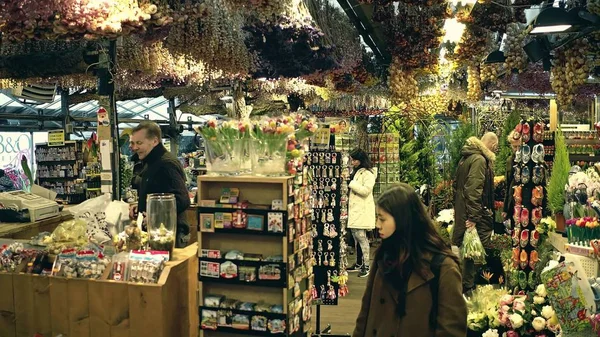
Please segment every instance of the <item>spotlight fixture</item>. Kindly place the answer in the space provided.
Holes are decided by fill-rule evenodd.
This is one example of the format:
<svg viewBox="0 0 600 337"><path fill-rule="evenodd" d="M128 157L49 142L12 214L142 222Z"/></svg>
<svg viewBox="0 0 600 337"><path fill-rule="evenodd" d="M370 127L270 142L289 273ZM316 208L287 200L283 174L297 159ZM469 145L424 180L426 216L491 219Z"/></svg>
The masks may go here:
<svg viewBox="0 0 600 337"><path fill-rule="evenodd" d="M486 64L502 63L506 61L506 58L503 52L499 50L498 50L491 52L486 58L484 62Z"/></svg>
<svg viewBox="0 0 600 337"><path fill-rule="evenodd" d="M549 58L551 47L550 43L547 37L543 36L544 37L537 37L533 40L525 45L523 48L528 57L531 62L535 63L545 58Z"/></svg>
<svg viewBox="0 0 600 337"><path fill-rule="evenodd" d="M572 31L574 27L579 26L583 24L583 20L580 19L578 14L579 10L575 8L568 12L562 8L550 7L540 12L533 23L533 29L529 34L547 34L568 32Z"/></svg>

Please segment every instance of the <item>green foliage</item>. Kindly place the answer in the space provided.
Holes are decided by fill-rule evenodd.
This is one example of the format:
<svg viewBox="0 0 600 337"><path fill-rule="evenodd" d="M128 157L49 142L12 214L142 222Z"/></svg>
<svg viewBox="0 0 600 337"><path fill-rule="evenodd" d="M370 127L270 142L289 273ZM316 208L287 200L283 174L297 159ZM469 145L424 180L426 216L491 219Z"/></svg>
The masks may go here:
<svg viewBox="0 0 600 337"><path fill-rule="evenodd" d="M562 131L558 129L555 136L555 153L554 162L548 186L548 202L550 209L554 214L563 212L563 208L565 203L564 192L565 185L568 183L568 179L570 167L569 154L565 143L565 139Z"/></svg>
<svg viewBox="0 0 600 337"><path fill-rule="evenodd" d="M499 136L499 149L495 164L495 175L500 176L505 175L506 167L506 163L512 152L511 146L507 138L511 132L520 121L520 113L515 110L513 110L508 116L504 123L504 126L502 132Z"/></svg>
<svg viewBox="0 0 600 337"><path fill-rule="evenodd" d="M451 134L447 145L448 157L449 157L448 162L446 173L446 180L453 180L459 162L462 156L461 153L462 148L465 144L466 140L474 135L474 130L473 126L469 123L461 123L457 128L453 130Z"/></svg>
<svg viewBox="0 0 600 337"><path fill-rule="evenodd" d="M434 152L435 145L432 139L436 129L436 124L433 117L413 122L405 118L397 117L386 128L386 132L394 132L399 135L400 149L400 156L399 167L400 181L404 182L414 187L418 187L424 184L435 186L439 179L439 174L436 169Z"/></svg>

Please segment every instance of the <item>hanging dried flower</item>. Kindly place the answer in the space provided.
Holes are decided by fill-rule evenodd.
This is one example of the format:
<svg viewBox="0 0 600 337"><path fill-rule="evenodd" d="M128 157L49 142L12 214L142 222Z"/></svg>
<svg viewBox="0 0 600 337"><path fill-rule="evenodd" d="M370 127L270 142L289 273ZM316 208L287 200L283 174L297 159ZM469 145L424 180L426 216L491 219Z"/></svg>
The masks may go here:
<svg viewBox="0 0 600 337"><path fill-rule="evenodd" d="M448 57L460 64L468 64L473 63L478 64L487 54L490 49L490 45L491 37L489 31L474 25L467 25L463 35L460 41L456 47L454 55Z"/></svg>
<svg viewBox="0 0 600 337"><path fill-rule="evenodd" d="M479 67L476 65L469 65L467 69L468 79L468 86L467 97L469 101L473 102L477 102L483 99L483 92L481 88L480 76Z"/></svg>
<svg viewBox="0 0 600 337"><path fill-rule="evenodd" d="M430 6L417 6L398 3L397 10L395 5L382 6L376 7L374 18L382 22L388 42L390 53L398 58L404 68L425 68L437 63L439 56L436 52L443 36L443 27L445 19L449 16L449 8L446 1L434 0Z"/></svg>
<svg viewBox="0 0 600 337"><path fill-rule="evenodd" d="M48 0L44 1L28 0L7 0L0 2L0 32L10 41L20 41L36 39L96 39L105 37L110 38L132 34L144 34L149 31L167 29L173 19L166 3L160 0L146 0L142 1L132 0Z"/></svg>
<svg viewBox="0 0 600 337"><path fill-rule="evenodd" d="M588 77L591 69L591 64L587 56L589 52L590 45L588 39L575 40L572 45L566 46L555 51L555 57L553 61L553 66L551 74L551 81L552 87L557 95L557 104L564 107L569 106L573 101L577 87L583 85Z"/></svg>
<svg viewBox="0 0 600 337"><path fill-rule="evenodd" d="M321 31L311 26L293 21L283 17L278 19L276 24L269 24L259 21L250 22L243 28L248 34L246 42L249 51L256 56L256 69L253 75L257 78L264 77L270 78L285 77L296 77L311 74L318 71L324 71L332 69L337 66L333 55L334 49L326 45Z"/></svg>
<svg viewBox="0 0 600 337"><path fill-rule="evenodd" d="M506 31L506 25L511 22L513 18L510 6L509 8L510 3L506 3L506 0L499 0L499 2L477 3L473 8L470 14L473 24L485 29L502 34Z"/></svg>
<svg viewBox="0 0 600 337"><path fill-rule="evenodd" d="M233 11L219 0L206 0L203 4L188 3L183 7L186 14L190 9L192 14L182 16L171 30L165 42L165 46L176 56L184 56L196 61L201 61L211 69L222 71L230 76L244 76L248 73L250 66L250 56L244 44L244 37L241 29L244 20L241 12Z"/></svg>
<svg viewBox="0 0 600 337"><path fill-rule="evenodd" d="M397 56L392 61L392 63L389 68L389 74L388 83L391 93L391 99L394 104L401 102L409 102L417 97L419 89L417 80L416 80L412 71L403 69L402 63Z"/></svg>
<svg viewBox="0 0 600 337"><path fill-rule="evenodd" d="M528 58L523 49L525 39L531 30L531 26L525 28L525 25L517 23L510 23L507 27L506 38L505 43L506 43L504 52L506 59L505 63L508 70L514 70L523 71L527 66L528 62Z"/></svg>

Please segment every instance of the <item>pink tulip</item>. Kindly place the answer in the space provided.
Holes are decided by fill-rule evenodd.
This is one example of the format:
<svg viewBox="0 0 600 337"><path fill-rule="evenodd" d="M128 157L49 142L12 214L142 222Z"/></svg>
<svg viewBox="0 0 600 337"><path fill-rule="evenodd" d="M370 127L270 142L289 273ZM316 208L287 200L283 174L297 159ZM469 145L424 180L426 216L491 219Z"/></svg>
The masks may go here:
<svg viewBox="0 0 600 337"><path fill-rule="evenodd" d="M513 330L509 330L511 331L507 331L506 336L509 337L520 337L519 333Z"/></svg>

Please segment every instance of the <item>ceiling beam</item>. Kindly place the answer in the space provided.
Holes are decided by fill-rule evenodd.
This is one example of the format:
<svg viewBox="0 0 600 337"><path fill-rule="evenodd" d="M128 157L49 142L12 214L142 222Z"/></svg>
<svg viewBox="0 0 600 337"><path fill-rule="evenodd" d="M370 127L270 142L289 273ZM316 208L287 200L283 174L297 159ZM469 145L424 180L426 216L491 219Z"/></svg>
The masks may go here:
<svg viewBox="0 0 600 337"><path fill-rule="evenodd" d="M374 6L371 4L361 4L356 0L337 0L337 1L363 38L364 42L367 44L374 54L382 63L387 64L391 63L391 56L388 51L386 41L381 28L381 25L373 21Z"/></svg>

